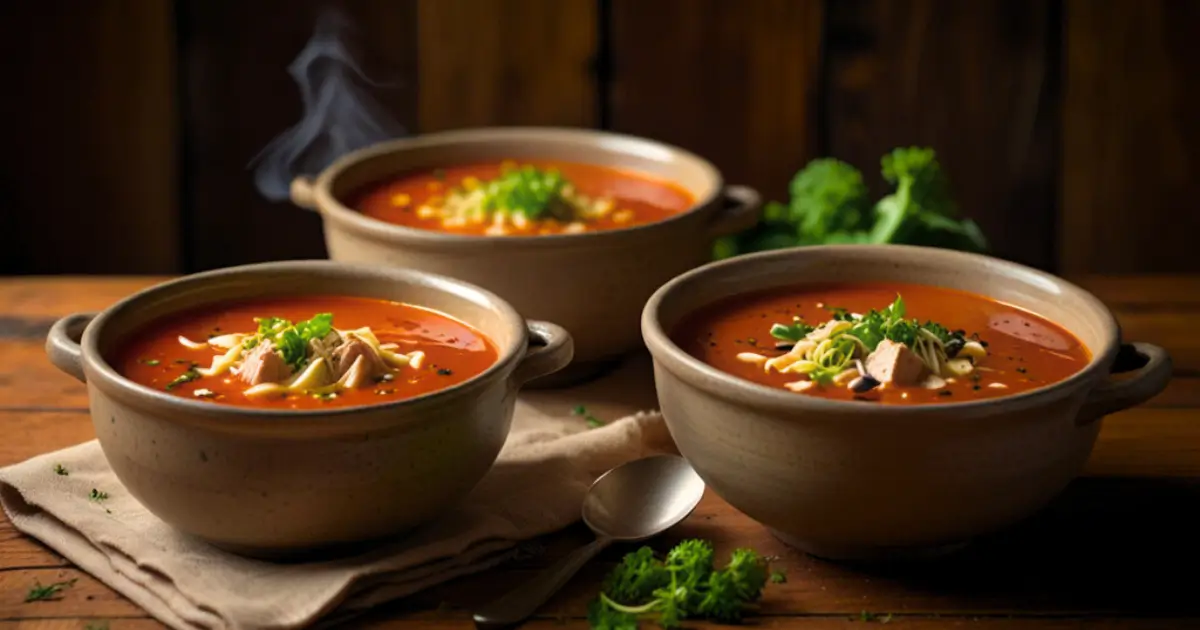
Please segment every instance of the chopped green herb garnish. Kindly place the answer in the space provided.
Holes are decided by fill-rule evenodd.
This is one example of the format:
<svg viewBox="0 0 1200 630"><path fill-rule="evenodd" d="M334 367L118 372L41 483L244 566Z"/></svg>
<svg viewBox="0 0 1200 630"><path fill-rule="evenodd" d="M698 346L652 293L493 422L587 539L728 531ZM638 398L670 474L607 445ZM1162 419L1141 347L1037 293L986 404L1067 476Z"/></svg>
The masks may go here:
<svg viewBox="0 0 1200 630"><path fill-rule="evenodd" d="M671 550L664 561L657 559L648 546L627 555L605 580L600 595L589 605L588 618L592 628L636 628L640 618L654 619L663 628L677 628L683 619L705 619L725 623L736 623L753 608L768 580L768 564L765 558L749 548L734 551L728 564L723 569L715 569L712 545L705 541L687 539Z"/></svg>
<svg viewBox="0 0 1200 630"><path fill-rule="evenodd" d="M770 330L771 336L777 339L794 342L800 341L808 334L814 330L814 327L809 326L796 318L791 324L773 324Z"/></svg>
<svg viewBox="0 0 1200 630"><path fill-rule="evenodd" d="M572 415L581 416L583 417L589 428L596 428L604 425L604 422L603 422L593 415L589 413L585 406L579 405L572 409Z"/></svg>
<svg viewBox="0 0 1200 630"><path fill-rule="evenodd" d="M812 342L801 349L802 356L788 369L806 376L815 383L827 385L836 377L851 369L856 359L865 359L885 340L904 345L915 352L932 370L937 370L960 350L964 342L961 330L952 332L939 323L928 321L922 324L916 319L906 318L906 305L901 295L897 295L893 302L881 310L872 309L860 316L838 307L822 307L834 313L832 319L815 328L803 323L798 317L790 324L775 323L770 329L771 335L788 343L775 346L793 352L798 342L806 338Z"/></svg>
<svg viewBox="0 0 1200 630"><path fill-rule="evenodd" d="M826 307L826 309L832 313L832 319L839 321L853 321L853 317L847 309L839 307Z"/></svg>
<svg viewBox="0 0 1200 630"><path fill-rule="evenodd" d="M776 570L771 573L770 580L771 583L780 584L787 582L787 577L785 572L781 570Z"/></svg>
<svg viewBox="0 0 1200 630"><path fill-rule="evenodd" d="M863 610L860 614L858 618L859 621L869 622L888 623L892 620L892 613L883 614L873 613Z"/></svg>
<svg viewBox="0 0 1200 630"><path fill-rule="evenodd" d="M201 377L200 373L195 370L194 367L190 367L189 369L181 374L165 386L165 389L170 390L182 384L193 381Z"/></svg>
<svg viewBox="0 0 1200 630"><path fill-rule="evenodd" d="M89 500L96 502L101 502L107 500L109 497L109 493L93 488L89 494Z"/></svg>
<svg viewBox="0 0 1200 630"><path fill-rule="evenodd" d="M297 371L303 367L307 359L307 349L311 340L325 338L332 330L333 317L331 313L320 313L305 321L293 323L286 319L275 317L257 318L258 334L244 342L243 347L248 349L254 347L263 340L270 340L277 351L287 364ZM249 340L255 340L252 344Z"/></svg>
<svg viewBox="0 0 1200 630"><path fill-rule="evenodd" d="M484 209L490 213L520 214L532 221L556 214L556 205L563 205L562 190L569 184L559 171L553 169L545 170L530 166L517 168L508 168L497 178L483 184Z"/></svg>
<svg viewBox="0 0 1200 630"><path fill-rule="evenodd" d="M76 583L77 579L70 579L72 580L56 582L48 585L43 585L36 580L34 586L30 588L24 599L25 602L44 601L59 599L58 595L66 588L72 587Z"/></svg>
<svg viewBox="0 0 1200 630"><path fill-rule="evenodd" d="M175 359L172 363L179 364L188 364L195 365L194 362L189 359L185 359L181 358L179 359Z"/></svg>
<svg viewBox="0 0 1200 630"><path fill-rule="evenodd" d="M53 469L56 474L60 476L69 476L69 471L61 464L55 464Z"/></svg>
<svg viewBox="0 0 1200 630"><path fill-rule="evenodd" d="M160 363L160 361L156 359L142 359L138 361L148 366L158 366Z"/></svg>

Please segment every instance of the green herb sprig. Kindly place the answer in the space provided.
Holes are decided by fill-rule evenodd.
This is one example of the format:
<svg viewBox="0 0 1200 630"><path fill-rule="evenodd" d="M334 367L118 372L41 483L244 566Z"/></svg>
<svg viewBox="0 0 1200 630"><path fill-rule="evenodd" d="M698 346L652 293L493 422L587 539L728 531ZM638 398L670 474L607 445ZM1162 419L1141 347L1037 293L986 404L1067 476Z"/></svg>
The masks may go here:
<svg viewBox="0 0 1200 630"><path fill-rule="evenodd" d="M900 147L883 156L880 163L883 180L892 188L891 192L873 204L862 173L852 165L830 157L812 160L790 181L788 203L771 202L764 207L762 219L756 226L740 234L718 240L714 248L714 257L720 259L751 252L805 245L861 243L901 243L982 252L988 251L988 243L978 226L969 219L960 219L958 208L953 199L947 177L933 149L925 147Z"/></svg>
<svg viewBox="0 0 1200 630"><path fill-rule="evenodd" d="M684 619L705 619L726 623L736 623L754 607L768 581L769 567L766 559L751 549L735 549L726 567L719 569L714 568L714 554L710 542L699 540L685 540L673 548L662 561L658 559L648 546L626 555L606 579L599 595L589 606L588 617L591 628L609 630L634 630L641 620L652 620L664 628L678 628Z"/></svg>
<svg viewBox="0 0 1200 630"><path fill-rule="evenodd" d="M590 413L584 405L578 405L572 409L571 415L583 417L589 428L597 428L605 425L605 423Z"/></svg>
<svg viewBox="0 0 1200 630"><path fill-rule="evenodd" d="M67 581L61 581L46 585L42 585L39 581L35 581L35 585L30 588L24 599L25 603L37 601L46 601L60 599L59 596L64 589L74 586L77 581L75 578Z"/></svg>
<svg viewBox="0 0 1200 630"><path fill-rule="evenodd" d="M166 390L171 390L183 384L199 379L201 375L195 368L195 364L191 363L189 368L167 384L165 387Z"/></svg>

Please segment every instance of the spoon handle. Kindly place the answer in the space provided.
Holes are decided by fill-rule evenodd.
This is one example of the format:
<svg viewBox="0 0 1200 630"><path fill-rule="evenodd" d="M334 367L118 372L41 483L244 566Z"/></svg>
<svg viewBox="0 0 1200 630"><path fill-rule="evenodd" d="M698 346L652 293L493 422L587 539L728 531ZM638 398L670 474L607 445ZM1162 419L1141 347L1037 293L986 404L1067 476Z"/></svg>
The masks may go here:
<svg viewBox="0 0 1200 630"><path fill-rule="evenodd" d="M581 567L612 542L610 538L600 536L592 542L571 552L552 567L546 570L529 582L513 590L487 605L473 616L477 626L485 628L496 628L512 626L523 621L532 615L579 571Z"/></svg>

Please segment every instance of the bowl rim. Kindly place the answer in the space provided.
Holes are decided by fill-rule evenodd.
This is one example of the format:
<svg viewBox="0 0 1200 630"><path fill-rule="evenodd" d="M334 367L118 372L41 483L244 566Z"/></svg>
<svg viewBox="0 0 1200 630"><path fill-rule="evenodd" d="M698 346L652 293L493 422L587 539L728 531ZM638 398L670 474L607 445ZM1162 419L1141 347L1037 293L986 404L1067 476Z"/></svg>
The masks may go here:
<svg viewBox="0 0 1200 630"><path fill-rule="evenodd" d="M891 244L847 245L802 246L748 254L710 263L680 275L660 287L646 303L641 320L643 337L656 365L661 365L677 377L712 395L787 412L826 412L837 416L836 421L845 421L844 414L859 414L869 416L915 416L943 419L946 415L975 416L1003 407L1006 412L1038 406L1061 398L1097 379L1100 371L1106 372L1114 359L1120 343L1120 327L1110 309L1091 293L1064 279L1034 268L986 255L931 247ZM906 251L939 258L939 264L957 261L1001 266L1027 278L1035 278L1062 288L1103 319L1106 330L1102 346L1091 353L1091 359L1085 366L1064 379L1013 395L981 400L930 404L888 405L865 401L846 401L799 394L759 384L720 370L690 355L672 341L659 318L660 308L683 284L704 276L737 267L751 267L767 260L785 259L798 256L822 256L832 251L849 252L878 252L889 251ZM981 291L970 291L984 298L995 299ZM1055 321L1074 336L1076 332Z"/></svg>
<svg viewBox="0 0 1200 630"><path fill-rule="evenodd" d="M529 339L526 321L512 306L495 294L475 285L450 277L417 270L387 267L375 267L324 260L292 260L249 264L204 271L156 284L125 297L97 314L87 325L80 342L81 355L88 383L104 390L112 388L143 404L162 405L199 416L227 421L275 420L280 418L334 420L344 416L390 410L411 410L433 405L511 373L523 355ZM99 340L107 323L138 307L141 303L188 288L201 288L215 280L242 277L253 278L272 273L303 275L315 272L332 273L351 278L372 278L425 287L445 292L496 310L505 324L512 327L516 333L506 347L501 347L489 334L479 331L497 347L498 357L487 369L460 383L412 397L372 404L339 406L323 409L267 409L228 404L218 404L179 397L136 382L122 375L100 352ZM168 312L177 313L229 301L225 298L203 301L198 305ZM478 330L476 326L451 314L434 311L458 320ZM377 297L359 296L368 299L386 299ZM282 428L296 425L280 424Z"/></svg>
<svg viewBox="0 0 1200 630"><path fill-rule="evenodd" d="M494 126L467 128L434 132L379 142L341 156L318 174L312 181L313 196L318 213L362 234L414 244L431 244L441 247L510 247L517 248L578 246L581 241L607 241L666 228L715 206L725 190L724 176L712 162L687 149L644 137L587 128L544 126ZM458 143L511 143L521 141L557 142L585 146L593 151L628 155L636 151L653 152L689 162L703 170L713 187L707 196L694 199L690 207L658 221L638 225L608 229L594 232L507 236L457 234L398 225L364 215L344 204L332 194L333 182L347 171L368 161L395 153Z"/></svg>

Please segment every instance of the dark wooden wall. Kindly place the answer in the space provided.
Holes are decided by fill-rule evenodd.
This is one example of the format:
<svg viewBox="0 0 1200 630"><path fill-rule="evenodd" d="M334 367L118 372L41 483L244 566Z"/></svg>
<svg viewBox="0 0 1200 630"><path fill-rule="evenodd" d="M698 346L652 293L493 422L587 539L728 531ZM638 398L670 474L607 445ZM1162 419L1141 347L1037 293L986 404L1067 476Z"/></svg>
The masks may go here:
<svg viewBox="0 0 1200 630"><path fill-rule="evenodd" d="M1186 0L759 0L747 3L718 0L97 0L0 3L0 48L11 83L0 110L9 126L0 169L4 229L0 231L0 273L133 273L189 271L252 261L324 256L317 217L258 197L247 165L262 146L299 119L301 101L285 68L306 42L321 7L338 4L357 25L370 68L383 68L395 85L375 94L411 133L484 125L568 125L612 129L676 143L712 159L732 182L754 185L770 197L782 197L792 174L813 156L830 155L851 161L874 179L880 155L896 145L925 144L938 149L964 209L982 225L1000 256L1068 273L1200 271L1192 242L1200 228L1200 178L1200 81L1200 3Z"/></svg>

